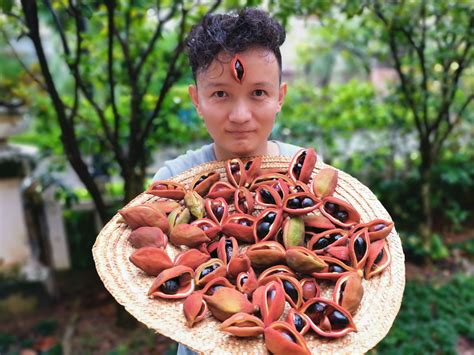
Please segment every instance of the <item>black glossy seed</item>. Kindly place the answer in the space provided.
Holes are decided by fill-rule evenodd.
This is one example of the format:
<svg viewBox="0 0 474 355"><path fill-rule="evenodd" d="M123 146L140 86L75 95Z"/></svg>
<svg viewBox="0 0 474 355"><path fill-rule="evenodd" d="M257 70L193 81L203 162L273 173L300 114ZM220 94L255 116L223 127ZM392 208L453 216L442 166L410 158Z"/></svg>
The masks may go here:
<svg viewBox="0 0 474 355"><path fill-rule="evenodd" d="M330 202L327 202L324 206L324 208L326 211L328 213L332 215L333 215L339 211L338 205L335 204Z"/></svg>
<svg viewBox="0 0 474 355"><path fill-rule="evenodd" d="M161 291L166 294L176 294L179 288L179 278L175 278L164 282L160 288Z"/></svg>
<svg viewBox="0 0 474 355"><path fill-rule="evenodd" d="M349 321L347 317L344 314L337 310L334 310L329 316L328 314L328 318L331 324L333 330L338 329L342 329L348 326L349 325Z"/></svg>
<svg viewBox="0 0 474 355"><path fill-rule="evenodd" d="M295 189L297 192L304 192L304 189L300 186L296 186Z"/></svg>
<svg viewBox="0 0 474 355"><path fill-rule="evenodd" d="M361 236L357 237L354 243L354 249L357 260L361 260L364 255L366 251L367 247L367 245L365 241Z"/></svg>
<svg viewBox="0 0 474 355"><path fill-rule="evenodd" d="M213 271L217 269L218 267L218 265L217 264L213 264L207 267L202 270L200 276L201 278L209 274Z"/></svg>
<svg viewBox="0 0 474 355"><path fill-rule="evenodd" d="M285 292L286 292L295 303L298 301L298 293L296 289L292 283L287 280L283 280L283 284Z"/></svg>
<svg viewBox="0 0 474 355"><path fill-rule="evenodd" d="M293 209L297 209L301 207L301 200L298 198L296 197L289 200L288 200L287 204L288 208Z"/></svg>
<svg viewBox="0 0 474 355"><path fill-rule="evenodd" d="M227 260L228 262L231 258L233 253L233 248L232 241L230 240L226 240L225 243L225 248Z"/></svg>
<svg viewBox="0 0 474 355"><path fill-rule="evenodd" d="M330 271L328 272L341 273L345 271L341 266L337 265L330 265L328 269Z"/></svg>
<svg viewBox="0 0 474 355"><path fill-rule="evenodd" d="M320 302L315 302L308 307L305 312L311 319L315 324L319 324L324 315L324 310L325 312L327 304Z"/></svg>
<svg viewBox="0 0 474 355"><path fill-rule="evenodd" d="M222 220L221 219L224 213L224 206L218 206L213 210L214 214L218 220Z"/></svg>
<svg viewBox="0 0 474 355"><path fill-rule="evenodd" d="M376 232L381 230L385 228L386 226L385 224L381 223L377 224L375 226L371 227L369 231L372 232Z"/></svg>
<svg viewBox="0 0 474 355"><path fill-rule="evenodd" d="M239 222L239 224L246 226L251 226L251 224L252 224L250 220L246 219L240 219Z"/></svg>
<svg viewBox="0 0 474 355"><path fill-rule="evenodd" d="M248 161L245 166L245 170L249 170L252 164L252 161Z"/></svg>
<svg viewBox="0 0 474 355"><path fill-rule="evenodd" d="M201 176L197 181L194 186L197 186L198 185L206 179L208 177L205 175L203 176Z"/></svg>
<svg viewBox="0 0 474 355"><path fill-rule="evenodd" d="M293 168L292 170L294 174L298 177L301 171L302 165L301 163L297 163Z"/></svg>
<svg viewBox="0 0 474 355"><path fill-rule="evenodd" d="M335 218L344 223L345 222L346 222L348 217L348 213L345 211L338 211L337 213L336 211Z"/></svg>
<svg viewBox="0 0 474 355"><path fill-rule="evenodd" d="M239 164L237 163L232 163L230 167L230 169L232 174L236 173L239 169Z"/></svg>
<svg viewBox="0 0 474 355"><path fill-rule="evenodd" d="M276 294L276 291L273 289L271 289L267 294L267 299L268 301L272 301L274 298Z"/></svg>
<svg viewBox="0 0 474 355"><path fill-rule="evenodd" d="M268 212L264 217L262 220L266 222L273 223L275 219L277 214L275 213L277 212Z"/></svg>
<svg viewBox="0 0 474 355"><path fill-rule="evenodd" d="M210 254L211 258L218 258L217 249L216 247Z"/></svg>
<svg viewBox="0 0 474 355"><path fill-rule="evenodd" d="M262 221L257 227L257 236L261 239L265 237L268 233L270 229L271 224L268 222Z"/></svg>
<svg viewBox="0 0 474 355"><path fill-rule="evenodd" d="M248 278L249 277L246 276L242 277L240 281L240 285L242 286L247 282Z"/></svg>
<svg viewBox="0 0 474 355"><path fill-rule="evenodd" d="M293 323L298 332L300 332L303 328L305 325L305 323L302 317L297 314L294 314L294 318Z"/></svg>
<svg viewBox="0 0 474 355"><path fill-rule="evenodd" d="M384 249L381 249L379 253L374 261L374 264L378 264L382 259L384 254Z"/></svg>
<svg viewBox="0 0 474 355"><path fill-rule="evenodd" d="M264 203L271 204L276 204L276 203L273 197L270 192L266 189L261 189L260 192L260 194L262 198Z"/></svg>
<svg viewBox="0 0 474 355"><path fill-rule="evenodd" d="M334 234L329 237L331 238L329 238L331 243L332 243L342 238L343 237L342 234Z"/></svg>
<svg viewBox="0 0 474 355"><path fill-rule="evenodd" d="M328 246L329 244L329 240L327 238L323 237L316 242L315 247L318 251L318 249L322 249Z"/></svg>
<svg viewBox="0 0 474 355"><path fill-rule="evenodd" d="M281 331L281 333L280 334L289 340L295 343L296 343L296 338L290 333L285 331Z"/></svg>
<svg viewBox="0 0 474 355"><path fill-rule="evenodd" d="M280 229L277 234L276 239L277 243L278 242L282 245L284 245L283 235L283 231L284 230Z"/></svg>
<svg viewBox="0 0 474 355"><path fill-rule="evenodd" d="M302 200L301 205L303 208L310 207L314 205L314 203L312 199L308 197L307 197Z"/></svg>

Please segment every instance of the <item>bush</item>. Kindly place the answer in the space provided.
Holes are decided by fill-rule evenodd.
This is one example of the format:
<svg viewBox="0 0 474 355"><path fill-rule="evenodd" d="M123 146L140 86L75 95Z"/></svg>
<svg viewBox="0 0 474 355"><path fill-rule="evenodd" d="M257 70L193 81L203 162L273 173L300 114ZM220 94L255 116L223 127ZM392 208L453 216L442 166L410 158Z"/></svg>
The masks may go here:
<svg viewBox="0 0 474 355"><path fill-rule="evenodd" d="M407 283L401 308L392 328L387 336L372 352L384 354L422 354L429 353L456 354L457 343L460 336L466 337L469 341L474 341L474 277L458 274L449 282L443 285L411 282Z"/></svg>

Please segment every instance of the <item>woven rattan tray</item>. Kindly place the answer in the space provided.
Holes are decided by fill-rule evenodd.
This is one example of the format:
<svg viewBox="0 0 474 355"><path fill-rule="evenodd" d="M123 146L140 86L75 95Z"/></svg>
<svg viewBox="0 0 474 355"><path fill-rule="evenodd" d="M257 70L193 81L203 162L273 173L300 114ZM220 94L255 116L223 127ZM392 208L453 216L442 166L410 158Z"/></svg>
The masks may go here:
<svg viewBox="0 0 474 355"><path fill-rule="evenodd" d="M119 303L125 307L128 312L151 329L204 354L267 354L263 338L238 338L224 334L217 329L219 323L211 315L190 329L185 324L181 301L170 301L147 298L147 292L154 278L146 275L127 260L134 250L127 240L131 231L117 213L101 231L93 247L93 255L98 273L107 289ZM399 236L394 228L387 239L392 259L391 264L382 274L369 280L363 280L364 294L361 304L354 318L358 331L337 339L325 339L308 333L305 338L312 353L363 353L372 348L386 336L399 310L405 284L404 256ZM357 209L361 216L361 222L367 222L377 218L391 220L388 213L370 190L356 179L339 170L338 185L334 195L347 201ZM196 175L211 171L221 172L221 179L226 180L224 162L210 162L195 167L176 176L171 180L188 185ZM283 168L288 166L290 157L263 157L262 168L276 167ZM142 192L128 206L137 205L160 198ZM323 283L321 295L329 298L332 292L330 285ZM313 175L328 165L318 162L314 168ZM179 251L172 246L168 246L167 251L171 258Z"/></svg>

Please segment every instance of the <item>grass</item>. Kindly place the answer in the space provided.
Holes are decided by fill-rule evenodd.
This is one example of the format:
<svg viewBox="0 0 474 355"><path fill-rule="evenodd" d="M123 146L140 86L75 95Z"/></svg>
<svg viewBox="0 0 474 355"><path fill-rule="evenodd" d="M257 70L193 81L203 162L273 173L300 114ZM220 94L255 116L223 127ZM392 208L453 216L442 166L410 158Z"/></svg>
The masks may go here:
<svg viewBox="0 0 474 355"><path fill-rule="evenodd" d="M456 354L459 337L462 336L474 344L474 277L461 274L457 274L447 283L438 285L425 283L411 282L407 283L401 309L391 330L387 336L372 352L378 354Z"/></svg>

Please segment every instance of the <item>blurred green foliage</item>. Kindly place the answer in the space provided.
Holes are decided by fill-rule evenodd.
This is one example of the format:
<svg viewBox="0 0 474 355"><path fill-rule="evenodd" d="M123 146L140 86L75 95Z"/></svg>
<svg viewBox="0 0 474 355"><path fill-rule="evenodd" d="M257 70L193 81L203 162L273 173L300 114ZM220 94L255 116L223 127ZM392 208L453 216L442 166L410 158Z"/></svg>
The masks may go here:
<svg viewBox="0 0 474 355"><path fill-rule="evenodd" d="M407 283L400 311L389 333L376 348L372 353L379 354L456 354L458 341L460 336L464 337L471 342L474 342L474 277L458 274L450 281L445 284L437 284L410 282Z"/></svg>

